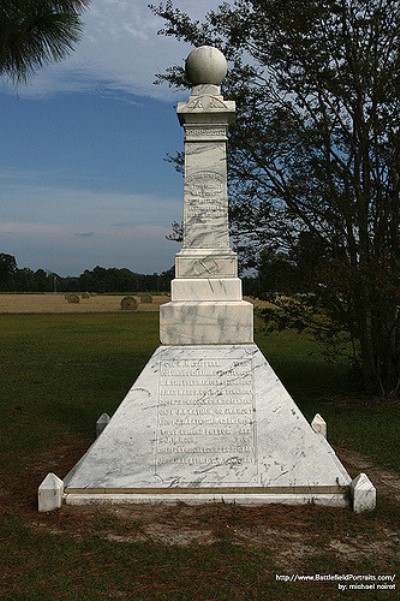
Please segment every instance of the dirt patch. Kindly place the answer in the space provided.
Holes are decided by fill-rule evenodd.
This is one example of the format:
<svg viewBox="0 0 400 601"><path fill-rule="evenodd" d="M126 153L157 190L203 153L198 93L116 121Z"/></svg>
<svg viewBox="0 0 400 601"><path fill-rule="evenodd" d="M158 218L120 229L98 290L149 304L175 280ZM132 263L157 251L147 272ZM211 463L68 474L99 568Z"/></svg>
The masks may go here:
<svg viewBox="0 0 400 601"><path fill-rule="evenodd" d="M388 544L383 545L381 540L371 541L366 537L361 536L354 539L350 542L345 542L341 540L334 539L329 542L329 547L335 551L337 557L345 556L349 560L355 562L359 561L360 557L370 557L379 556L381 560L389 561L393 553L393 548L389 542L391 538L387 538ZM385 530L386 537L390 537L394 534Z"/></svg>
<svg viewBox="0 0 400 601"><path fill-rule="evenodd" d="M343 463L349 473L356 474L362 472L366 473L377 489L379 495L383 495L393 499L397 502L400 502L400 476L396 471L382 468L375 465L371 459L357 452L342 448L336 448L336 452L340 459Z"/></svg>
<svg viewBox="0 0 400 601"><path fill-rule="evenodd" d="M346 509L306 506L294 507L275 505L248 507L225 504L191 506L181 503L175 506L156 505L63 507L55 512L39 514L36 507L37 487L49 470L63 477L82 455L91 441L83 439L77 442L44 452L27 460L24 473L6 477L2 491L0 512L6 520L8 512L16 512L28 527L56 536L67 535L80 539L94 535L106 540L122 544L130 544L150 541L167 545L189 546L193 544L205 546L224 541L229 541L244 548L268 547L273 555L275 567L294 572L323 554L336 558L339 566L345 560L348 567L377 556L390 561L398 556L399 534L390 520L372 514L372 519L366 519ZM340 455L352 475L364 470L377 487L378 494L397 501L400 488L400 477L394 472L381 469L361 454L341 448Z"/></svg>
<svg viewBox="0 0 400 601"><path fill-rule="evenodd" d="M108 312L121 312L121 301L125 295L111 295L101 294L87 298L80 298L80 302L76 304L67 303L64 293L51 294L0 294L0 313L85 313ZM154 296L152 303L141 303L139 296L134 297L139 304L137 310L141 312L146 311L158 312L160 306L171 299L167 296Z"/></svg>

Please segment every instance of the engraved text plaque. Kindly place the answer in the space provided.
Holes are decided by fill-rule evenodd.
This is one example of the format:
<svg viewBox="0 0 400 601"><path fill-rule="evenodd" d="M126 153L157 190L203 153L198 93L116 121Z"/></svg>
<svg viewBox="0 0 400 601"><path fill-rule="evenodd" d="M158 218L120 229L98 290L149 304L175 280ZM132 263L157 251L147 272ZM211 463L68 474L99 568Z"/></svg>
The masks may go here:
<svg viewBox="0 0 400 601"><path fill-rule="evenodd" d="M254 421L253 392L253 379L250 359L207 358L182 359L173 361L162 360L160 370L159 401L157 415L155 473L163 481L170 477L171 469L181 478L181 471L190 475L190 479L195 479L195 473L199 474L202 482L218 482L218 468L223 466L225 474L227 469L232 468L232 484L240 481L240 473L245 471L246 479L256 474L256 435ZM228 483L225 476L223 482Z"/></svg>

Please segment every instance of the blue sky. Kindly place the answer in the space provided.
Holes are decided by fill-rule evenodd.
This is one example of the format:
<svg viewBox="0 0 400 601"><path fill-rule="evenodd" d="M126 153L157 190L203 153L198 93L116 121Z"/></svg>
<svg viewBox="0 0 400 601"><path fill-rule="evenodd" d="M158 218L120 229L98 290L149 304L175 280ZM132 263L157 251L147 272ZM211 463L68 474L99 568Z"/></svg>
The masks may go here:
<svg viewBox="0 0 400 601"><path fill-rule="evenodd" d="M166 240L172 221L181 219L183 211L183 179L165 159L167 153L173 154L183 147L183 134L175 113L175 104L188 96L174 92L166 86L154 86L155 74L176 63L182 64L191 48L175 39L156 36L163 23L151 13L144 0L92 0L91 9L84 15L85 31L81 43L67 61L41 69L27 86L16 88L3 78L0 83L0 251L15 255L19 267L42 268L63 275L75 275L99 265L106 267L125 267L141 273L161 272L172 267L178 244ZM219 0L177 0L174 4L199 19L219 4Z"/></svg>

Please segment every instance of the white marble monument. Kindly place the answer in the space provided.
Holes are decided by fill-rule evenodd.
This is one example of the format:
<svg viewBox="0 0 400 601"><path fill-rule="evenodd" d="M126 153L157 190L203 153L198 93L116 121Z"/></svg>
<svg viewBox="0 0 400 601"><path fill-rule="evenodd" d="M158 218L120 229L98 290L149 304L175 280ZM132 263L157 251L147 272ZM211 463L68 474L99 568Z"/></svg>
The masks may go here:
<svg viewBox="0 0 400 601"><path fill-rule="evenodd" d="M172 282L171 301L160 308L160 345L108 424L102 424L100 435L63 482L49 479L52 488L41 504L45 512L54 499L54 508L60 506L60 495L67 504L105 503L176 503L180 501L195 503L218 501L241 503L316 503L346 507L352 491L351 479L327 441L321 427L307 422L253 341L253 312L251 304L243 301L241 283L237 275L237 256L229 247L226 149L228 125L234 120L235 104L222 98L220 86L227 69L225 57L216 48L202 47L191 52L186 64L188 78L194 84L189 102L179 103L177 111L185 136L184 236L183 249L176 255L176 279ZM357 510L372 506L370 501L357 503Z"/></svg>
<svg viewBox="0 0 400 601"><path fill-rule="evenodd" d="M194 84L189 102L179 103L177 109L179 120L185 131L184 237L182 250L176 255L176 276L171 289L172 302L160 308L160 338L163 345L249 344L253 342L253 306L242 299L241 281L237 276L237 256L229 247L227 177L227 134L229 124L233 122L235 114L235 102L225 101L221 95L220 85L227 72L226 60L220 52L213 48L202 47L195 50L187 59L186 69L189 80Z"/></svg>

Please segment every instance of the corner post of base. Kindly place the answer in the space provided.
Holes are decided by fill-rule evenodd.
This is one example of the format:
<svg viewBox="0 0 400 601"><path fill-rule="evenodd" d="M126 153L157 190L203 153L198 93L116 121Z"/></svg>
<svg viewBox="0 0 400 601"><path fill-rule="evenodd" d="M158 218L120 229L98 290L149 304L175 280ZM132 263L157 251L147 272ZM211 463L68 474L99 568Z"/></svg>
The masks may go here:
<svg viewBox="0 0 400 601"><path fill-rule="evenodd" d="M353 505L353 512L359 513L367 511L373 511L376 507L376 489L368 477L365 473L360 473L351 483L350 488Z"/></svg>
<svg viewBox="0 0 400 601"><path fill-rule="evenodd" d="M327 438L327 424L326 422L319 413L317 413L311 423L311 426L315 433L322 435L326 440Z"/></svg>
<svg viewBox="0 0 400 601"><path fill-rule="evenodd" d="M38 508L39 512L48 512L61 507L63 499L64 487L64 482L53 473L48 473L38 489Z"/></svg>

